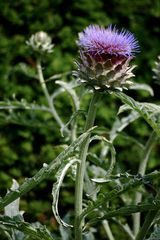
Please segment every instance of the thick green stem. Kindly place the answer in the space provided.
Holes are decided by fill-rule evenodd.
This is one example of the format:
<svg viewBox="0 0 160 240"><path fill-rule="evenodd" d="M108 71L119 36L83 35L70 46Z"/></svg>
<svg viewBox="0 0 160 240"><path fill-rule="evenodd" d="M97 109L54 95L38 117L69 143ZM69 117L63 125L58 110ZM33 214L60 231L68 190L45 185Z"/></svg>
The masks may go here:
<svg viewBox="0 0 160 240"><path fill-rule="evenodd" d="M60 127L63 128L64 128L64 125L59 116L57 113L57 112L53 105L52 98L50 96L47 88L46 85L43 75L41 64L41 62L39 58L37 61L37 67L38 77L43 91L46 98L51 111L53 116L57 122Z"/></svg>
<svg viewBox="0 0 160 240"><path fill-rule="evenodd" d="M110 228L109 224L107 220L103 220L102 223L107 235L109 240L115 240L115 239Z"/></svg>
<svg viewBox="0 0 160 240"><path fill-rule="evenodd" d="M79 224L79 218L82 212L83 195L84 177L86 166L86 160L88 149L90 138L90 134L83 142L81 145L80 150L80 163L77 167L76 181L75 186L75 240L82 240L82 223ZM95 92L91 101L90 104L88 113L85 126L84 131L85 132L92 127L93 127L96 114L96 108L97 102L99 98L99 93Z"/></svg>
<svg viewBox="0 0 160 240"><path fill-rule="evenodd" d="M144 240L147 234L152 223L154 219L157 214L158 210L152 210L154 211L149 211L145 219L145 221L135 240Z"/></svg>
<svg viewBox="0 0 160 240"><path fill-rule="evenodd" d="M149 138L144 149L143 158L141 162L140 163L138 173L142 175L143 176L145 174L147 165L151 151L155 142L156 137L156 133L154 132L153 131ZM137 234L140 228L140 213L137 213L133 215L133 229L134 235L138 235ZM136 192L135 197L135 204L137 204L141 202L142 198L142 193L140 192Z"/></svg>

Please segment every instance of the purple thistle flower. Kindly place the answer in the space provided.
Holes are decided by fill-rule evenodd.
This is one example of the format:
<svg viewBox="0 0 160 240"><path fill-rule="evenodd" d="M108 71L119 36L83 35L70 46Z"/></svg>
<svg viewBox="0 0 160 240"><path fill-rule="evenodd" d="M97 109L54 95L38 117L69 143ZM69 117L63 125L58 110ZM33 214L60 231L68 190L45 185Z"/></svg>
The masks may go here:
<svg viewBox="0 0 160 240"><path fill-rule="evenodd" d="M86 52L90 53L93 56L100 55L98 56L102 55L102 60L105 55L115 56L130 57L132 57L137 52L139 52L139 46L137 41L132 33L123 29L119 32L116 28L111 25L107 28L106 29L102 27L95 25L91 25L84 30L84 31L79 34L79 41L77 42L80 48L81 48Z"/></svg>
<svg viewBox="0 0 160 240"><path fill-rule="evenodd" d="M80 50L80 60L81 61L77 62L78 70L75 74L80 80L80 82L85 84L97 90L115 89L121 89L126 88L132 83L129 79L135 75L131 72L135 66L130 67L129 64L131 60L139 50L139 46L137 41L132 33L123 29L119 31L111 25L107 28L104 28L97 25L89 25L83 32L79 33L79 38L77 42Z"/></svg>

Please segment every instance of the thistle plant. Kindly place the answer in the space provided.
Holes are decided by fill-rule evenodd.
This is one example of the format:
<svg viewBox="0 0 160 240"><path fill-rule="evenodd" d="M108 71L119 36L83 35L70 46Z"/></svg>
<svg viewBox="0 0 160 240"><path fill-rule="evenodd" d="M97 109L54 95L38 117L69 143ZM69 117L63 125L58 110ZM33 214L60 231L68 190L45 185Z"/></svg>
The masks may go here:
<svg viewBox="0 0 160 240"><path fill-rule="evenodd" d="M122 229L122 239L143 240L147 238L151 240L160 239L160 229L158 212L160 208L159 187L160 171L146 173L148 163L155 144L159 139L160 133L160 107L156 104L136 101L122 91L132 89L146 90L152 96L153 90L146 84L137 84L133 82L134 73L132 72L135 67L132 62L139 51L139 46L138 42L133 34L123 29L120 31L111 25L106 28L91 24L80 33L77 42L79 50L79 58L76 62L77 70L72 72L75 78L68 82L63 80L64 74L53 75L49 79L45 79L42 66L44 57L53 52L52 40L46 32L39 32L31 36L27 43L35 53L36 63L36 75L34 79L38 79L43 93L46 98L45 106L24 101L10 101L0 103L1 109L13 111L17 109L23 109L29 111L38 111L47 112L53 120L57 122L65 149L47 165L44 161L42 168L31 178L26 179L20 186L14 180L14 184L4 197L0 197L0 209L5 209L4 215L0 215L0 226L7 239L23 240L27 239L66 240L94 240L101 236L101 226L107 240L113 240L120 239L119 233ZM48 231L45 226L25 222L19 209L20 197L34 188L41 182L54 175L56 179L53 184L52 193L53 199L52 206L53 214L59 225L59 234ZM125 172L120 169L116 160L116 149L114 142L122 133L127 127L139 118L143 119L152 131L147 141L143 144L129 135L127 141L131 141L139 147L140 154L139 165L136 173L131 171ZM119 109L118 114L110 131L102 126L95 126L96 113L101 105L104 97L110 98L112 96L119 99L124 103ZM59 214L59 202L60 190L66 175L71 176L75 190L74 205L67 216ZM55 103L56 98L66 93L69 95L73 112L66 123ZM87 114L82 109L83 97L87 95L91 98ZM56 88L54 92L50 93L47 87L47 81L55 81ZM78 117L82 114L86 116L83 131ZM100 151L91 150L90 143L94 146L94 140ZM159 71L159 64L157 63L155 71L157 79ZM13 216L13 206L16 210ZM147 188L151 189L152 195Z"/></svg>

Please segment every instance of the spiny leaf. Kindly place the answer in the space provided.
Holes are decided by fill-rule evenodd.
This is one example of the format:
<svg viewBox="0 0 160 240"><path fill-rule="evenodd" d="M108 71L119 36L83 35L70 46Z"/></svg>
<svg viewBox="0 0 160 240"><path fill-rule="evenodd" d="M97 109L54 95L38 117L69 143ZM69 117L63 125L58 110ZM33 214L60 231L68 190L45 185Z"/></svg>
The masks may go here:
<svg viewBox="0 0 160 240"><path fill-rule="evenodd" d="M113 190L107 193L103 192L102 194L101 190L96 201L91 203L84 211L81 215L80 221L81 220L82 220L84 216L88 215L88 214L92 213L96 210L102 207L103 204L107 205L105 204L110 201L111 201L116 198L119 197L120 194L122 194L127 191L134 188L146 183L152 180L157 178L158 180L160 177L160 172L156 171L157 172L154 172L144 176L137 175L132 179L129 180L129 182L124 184L115 186Z"/></svg>
<svg viewBox="0 0 160 240"><path fill-rule="evenodd" d="M7 230L5 231L12 229L10 228L16 229L22 232L28 236L29 236L31 240L54 240L54 239L46 228L45 226L39 224L39 226L35 226L26 222L21 221L16 219L17 218L13 218L2 216L0 214L0 225L4 225L2 226Z"/></svg>
<svg viewBox="0 0 160 240"><path fill-rule="evenodd" d="M141 103L136 101L132 98L121 92L113 92L113 94L119 98L132 109L139 113L140 116L144 118L149 125L154 129L158 136L160 136L160 106L155 104L147 103Z"/></svg>
<svg viewBox="0 0 160 240"><path fill-rule="evenodd" d="M53 128L53 127L49 121L44 119L42 120L40 120L39 113L41 111L50 112L50 109L42 105L38 105L34 103L28 103L25 99L21 99L21 101L15 100L11 100L13 101L7 100L6 102L2 101L0 103L0 120L1 124L6 124L10 123L27 126L34 127L40 127Z"/></svg>
<svg viewBox="0 0 160 240"><path fill-rule="evenodd" d="M153 210L159 210L160 208L160 200L155 200L151 203L147 203L145 202L138 205L130 205L111 211L107 208L106 210L103 206L103 211L102 209L101 213L99 217L99 213L98 211L98 216L93 218L93 219L88 222L87 225L95 224L100 221L105 219L109 219L114 217L125 216L131 215L131 214L139 212L148 212L148 209Z"/></svg>
<svg viewBox="0 0 160 240"><path fill-rule="evenodd" d="M149 238L146 240L159 240L160 238L160 225L156 226L153 232Z"/></svg>
<svg viewBox="0 0 160 240"><path fill-rule="evenodd" d="M79 108L80 104L80 100L77 95L75 90L74 90L72 85L69 83L67 83L63 81L56 81L56 83L63 87L71 97L73 102L74 110L75 111L77 111Z"/></svg>
<svg viewBox="0 0 160 240"><path fill-rule="evenodd" d="M43 166L35 175L31 178L26 179L24 183L15 191L10 192L0 199L0 210L7 205L18 198L22 195L29 191L42 181L43 179L47 178L52 174L56 172L57 172L63 161L69 157L74 153L76 148L80 146L80 145L85 139L95 128L96 127L93 127L86 132L80 135L73 143L57 156L57 158L52 161L49 165L45 164Z"/></svg>
<svg viewBox="0 0 160 240"><path fill-rule="evenodd" d="M47 107L43 105L39 105L35 103L28 103L25 99L21 99L21 101L15 100L0 101L0 109L6 110L5 109L11 110L16 109L34 110L38 110L51 112L49 111L51 110Z"/></svg>
<svg viewBox="0 0 160 240"><path fill-rule="evenodd" d="M77 115L83 115L81 114L85 115L86 113L86 112L82 110L78 110L74 112L71 116L68 122L67 122L63 128L61 128L61 133L63 137L63 135L65 130L72 122L73 121L79 116Z"/></svg>
<svg viewBox="0 0 160 240"><path fill-rule="evenodd" d="M62 93L66 91L64 87L61 87L56 90L54 92L51 96L52 101L53 100L57 97ZM70 90L80 85L78 83L77 81L72 81L67 84L67 89L71 89Z"/></svg>
<svg viewBox="0 0 160 240"><path fill-rule="evenodd" d="M15 124L23 126L35 127L37 128L44 127L49 129L53 129L53 123L49 120L40 119L40 115L32 111L24 112L23 113L18 111L19 112L12 111L8 111L10 112L0 112L0 124Z"/></svg>
<svg viewBox="0 0 160 240"><path fill-rule="evenodd" d="M17 199L5 207L5 216L13 217L17 215L18 215L22 216L23 214L23 212L19 211L19 206L20 200L19 198ZM10 189L12 191L16 190L15 191L19 188L19 186L18 182L14 179L11 181L13 181L12 185ZM23 217L22 218L23 220Z"/></svg>
<svg viewBox="0 0 160 240"><path fill-rule="evenodd" d="M154 94L153 89L147 84L137 83L135 83L129 87L129 89L134 90L144 90L147 91L152 97Z"/></svg>
<svg viewBox="0 0 160 240"><path fill-rule="evenodd" d="M66 173L71 166L77 162L78 162L78 159L68 159L67 163L65 164L66 165L62 164L59 170L56 175L57 180L56 183L53 184L52 193L53 198L52 209L55 217L58 223L61 224L66 227L71 227L73 226L66 223L60 218L58 210L58 206L59 194L60 188L62 184L64 178L66 174Z"/></svg>
<svg viewBox="0 0 160 240"><path fill-rule="evenodd" d="M109 138L112 143L114 142L114 141L121 131L123 131L128 125L134 121L139 118L139 114L137 112L133 111L127 116L122 118L117 117L114 123L113 124L112 128L109 134ZM106 146L102 148L101 153L101 157L104 158L108 153L109 148L110 147ZM121 107L118 113L119 114L121 109Z"/></svg>

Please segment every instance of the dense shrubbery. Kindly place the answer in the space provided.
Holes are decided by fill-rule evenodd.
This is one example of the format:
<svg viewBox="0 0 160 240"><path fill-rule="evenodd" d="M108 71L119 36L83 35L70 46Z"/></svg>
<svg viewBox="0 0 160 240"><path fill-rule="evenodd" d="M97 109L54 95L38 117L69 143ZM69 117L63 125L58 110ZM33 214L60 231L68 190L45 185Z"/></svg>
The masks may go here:
<svg viewBox="0 0 160 240"><path fill-rule="evenodd" d="M154 102L158 101L159 93L158 85L154 84L152 78L152 70L153 64L160 52L159 41L160 28L159 30L160 6L158 1L145 0L143 1L112 0L108 1L96 0L66 1L62 0L50 1L25 1L1 1L0 6L1 21L0 34L0 100L20 100L24 98L29 102L35 101L43 104L45 99L35 77L35 59L25 42L31 34L41 30L48 32L52 38L55 45L54 52L49 56L44 64L44 71L46 78L53 74L64 73L75 68L74 64L74 60L77 56L77 51L76 42L78 32L91 23L94 23L106 26L111 23L121 27L124 27L135 33L140 43L141 49L141 53L137 58L136 81L150 84L155 90ZM21 114L23 110L14 112L6 110L0 112L0 146L1 158L0 181L1 185L0 189L3 196L6 187L10 186L12 178L17 178L21 182L27 177L33 176L37 169L41 167L43 162L49 163L62 149L59 132L56 123L52 123L51 119L48 113L42 114L37 112ZM45 214L50 211L50 203L46 202L50 198L50 189L47 191L52 182L51 179L46 183L42 183L38 188L27 195L27 201L22 201L23 207L34 221L38 219L45 222ZM117 139L116 145L119 152L118 159L120 162L119 167L125 170L131 170L134 174L140 155L137 146L126 141L125 135ZM98 112L97 121L98 125L105 122L105 127L109 129L113 120L115 111L117 111L119 102L113 98L111 104L107 98L105 98ZM142 119L131 125L126 131L126 135L136 129L135 136L140 136L143 144L148 137L148 129L151 127L142 124ZM71 115L67 110L69 98L64 96L56 102L60 113L65 120ZM143 101L149 99L149 94L144 91L137 93L131 92L136 98ZM152 160L148 167L153 170L158 164L158 151L152 155ZM67 202L74 203L72 198L66 190L62 192L62 198L65 199L64 206ZM50 91L57 87L52 80L47 84ZM44 210L40 216L39 213L42 207L40 199L42 200L42 195L44 199L42 204ZM129 152L121 153L121 150L127 145ZM71 75L63 76L66 80L71 79ZM112 107L109 109L105 108L109 103ZM42 121L46 123L41 129ZM86 100L81 108L85 108ZM98 151L95 146L92 151ZM30 73L30 78L26 71ZM68 189L72 190L72 186Z"/></svg>

